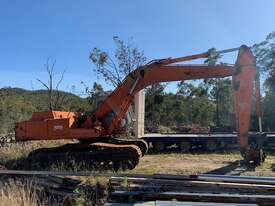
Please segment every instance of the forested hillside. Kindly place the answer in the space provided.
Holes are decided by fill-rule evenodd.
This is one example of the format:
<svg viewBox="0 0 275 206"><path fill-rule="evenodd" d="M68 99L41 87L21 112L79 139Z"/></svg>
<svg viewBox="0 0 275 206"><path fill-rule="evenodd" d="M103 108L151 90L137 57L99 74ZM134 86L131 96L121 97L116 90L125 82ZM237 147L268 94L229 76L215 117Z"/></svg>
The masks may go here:
<svg viewBox="0 0 275 206"><path fill-rule="evenodd" d="M154 132L158 131L163 132L176 131L183 132L188 128L206 128L212 126L227 128L232 128L234 123L232 103L231 82L229 79L218 79L211 82L202 82L196 86L196 84L180 82L176 93L169 93L165 92L165 88L162 84L157 84L146 89L145 126L148 132ZM33 111L43 111L48 109L48 92L44 90L31 91L18 88L2 88L0 91L0 133L8 133L13 131L15 122L29 119ZM102 90L94 89L89 98L82 98L74 94L65 92L61 92L64 97L63 104L58 106L57 110L90 112L96 106L94 101ZM275 131L275 94L271 91L267 91L263 99L263 129L268 130ZM257 130L257 121L254 110L252 117L251 130ZM162 126L166 126L167 130L158 130Z"/></svg>
<svg viewBox="0 0 275 206"><path fill-rule="evenodd" d="M199 132L199 128L209 130L210 126L222 131L235 129L235 119L233 105L231 79L215 79L210 81L202 81L198 84L193 82L189 83L185 82L179 82L176 93L165 93L164 88L160 84L149 87L146 91L146 102L145 123L148 130L158 128L160 125L168 127L175 131L186 131L186 129L192 129ZM262 99L263 127L265 131L275 131L275 93L267 87ZM258 131L258 122L255 110L256 106L254 97L251 124L251 131Z"/></svg>
<svg viewBox="0 0 275 206"><path fill-rule="evenodd" d="M26 90L19 88L1 88L0 91L0 133L5 133L12 132L14 127L15 122L24 120L29 119L33 111L42 111L48 109L48 92L44 90L40 90L32 91ZM76 95L70 93L64 92L60 92L64 100L62 105L60 105L58 109L62 110L75 111L84 111L88 110L89 103L85 100L87 99L83 99Z"/></svg>

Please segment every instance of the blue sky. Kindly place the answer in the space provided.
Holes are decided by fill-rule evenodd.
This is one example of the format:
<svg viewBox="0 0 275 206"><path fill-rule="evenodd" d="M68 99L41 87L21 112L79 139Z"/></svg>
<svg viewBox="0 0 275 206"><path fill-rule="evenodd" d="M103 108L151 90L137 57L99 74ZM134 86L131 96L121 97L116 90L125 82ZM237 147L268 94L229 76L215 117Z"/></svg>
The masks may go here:
<svg viewBox="0 0 275 206"><path fill-rule="evenodd" d="M48 56L56 60L56 72L61 72L66 68L66 72L61 89L70 90L72 85L76 85L78 91L83 90L79 82L83 81L89 86L95 81L101 82L106 88L110 88L93 71L93 67L88 58L90 50L94 47L98 47L112 54L114 47L112 36L118 36L127 41L133 38L135 45L143 50L148 59L182 56L205 51L212 47L222 49L236 47L242 44L251 45L263 40L267 34L275 29L275 0L253 0L149 0L130 1L124 0L80 0L76 1L70 0L0 0L0 87L7 86L39 89L41 86L35 78L46 79L46 75L44 65ZM225 60L231 61L231 57ZM173 85L169 88L173 90Z"/></svg>

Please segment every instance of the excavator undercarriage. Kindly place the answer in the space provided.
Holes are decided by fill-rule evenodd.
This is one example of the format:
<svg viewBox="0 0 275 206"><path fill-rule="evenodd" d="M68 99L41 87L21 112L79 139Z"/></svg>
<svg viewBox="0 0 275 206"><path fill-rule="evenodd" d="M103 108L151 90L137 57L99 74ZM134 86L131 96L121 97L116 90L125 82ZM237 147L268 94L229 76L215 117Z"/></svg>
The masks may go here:
<svg viewBox="0 0 275 206"><path fill-rule="evenodd" d="M98 143L73 143L51 148L46 148L38 149L30 153L28 157L28 162L31 167L46 168L50 165L55 165L64 164L69 167L75 164L81 166L82 163L85 164L85 168L89 168L97 170L103 170L110 169L116 171L120 169L124 170L129 169L134 169L137 165L139 163L139 159L144 155L138 146L131 144L117 144L97 142Z"/></svg>
<svg viewBox="0 0 275 206"><path fill-rule="evenodd" d="M70 143L60 146L49 148L43 148L35 150L29 154L27 158L28 168L47 168L53 165L64 164L68 166L76 163L81 165L82 163L89 166L89 168L100 170L101 169L107 169L120 170L133 169L138 164L141 157L143 157L148 150L148 145L143 139L123 139L110 135L91 138L78 138L79 143ZM90 135L90 130L84 129L68 129L76 125L75 120L78 114L71 112L50 111L46 112L34 112L31 120L20 123L16 125L17 137L24 135L31 139L41 139L48 138L50 134L52 138L53 136L64 137L63 139L68 139L70 136L80 132L84 135ZM24 132L22 135L22 128L24 128Z"/></svg>

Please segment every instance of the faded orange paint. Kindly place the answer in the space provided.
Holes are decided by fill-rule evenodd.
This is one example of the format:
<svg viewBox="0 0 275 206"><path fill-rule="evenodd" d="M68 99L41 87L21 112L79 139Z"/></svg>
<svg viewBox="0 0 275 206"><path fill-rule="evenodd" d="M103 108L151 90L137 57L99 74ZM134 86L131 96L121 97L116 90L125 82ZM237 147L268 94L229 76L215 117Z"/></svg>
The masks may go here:
<svg viewBox="0 0 275 206"><path fill-rule="evenodd" d="M69 130L75 122L79 114L73 112L55 111L47 111L43 112L34 112L30 120L21 122L16 125L16 136L18 140L26 140L30 139L34 140L43 139L59 139L57 138L65 139L69 135Z"/></svg>
<svg viewBox="0 0 275 206"><path fill-rule="evenodd" d="M252 106L253 88L255 80L256 74L256 60L250 49L246 46L242 46L239 51L237 59L235 66L235 71L233 75L234 100L234 107L235 111L237 128L239 135L239 145L242 152L246 152L249 148L248 141L248 134L250 127L250 123Z"/></svg>

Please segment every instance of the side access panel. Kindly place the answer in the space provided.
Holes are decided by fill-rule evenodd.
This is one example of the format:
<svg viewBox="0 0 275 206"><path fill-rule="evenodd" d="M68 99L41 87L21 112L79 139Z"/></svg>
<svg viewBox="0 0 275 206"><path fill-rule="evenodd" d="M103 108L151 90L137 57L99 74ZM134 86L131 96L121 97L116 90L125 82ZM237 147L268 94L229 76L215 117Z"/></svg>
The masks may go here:
<svg viewBox="0 0 275 206"><path fill-rule="evenodd" d="M68 137L69 133L69 119L49 119L51 120L37 121L27 121L19 123L16 126L16 140L35 140L52 139L56 139Z"/></svg>
<svg viewBox="0 0 275 206"><path fill-rule="evenodd" d="M47 111L43 112L34 112L31 119L28 121L24 121L16 124L15 130L16 132L16 140L43 140L60 139L71 138L69 129L75 124L75 121L78 114L73 112L57 111Z"/></svg>

